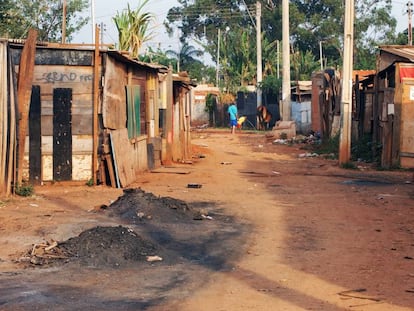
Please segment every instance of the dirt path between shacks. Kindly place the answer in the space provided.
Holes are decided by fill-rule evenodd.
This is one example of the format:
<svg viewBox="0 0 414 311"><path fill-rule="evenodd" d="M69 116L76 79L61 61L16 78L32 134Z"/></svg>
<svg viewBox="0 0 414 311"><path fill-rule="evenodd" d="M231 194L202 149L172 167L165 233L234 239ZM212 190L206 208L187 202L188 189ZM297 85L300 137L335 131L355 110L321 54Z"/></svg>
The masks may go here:
<svg viewBox="0 0 414 311"><path fill-rule="evenodd" d="M322 310L414 310L414 186L411 172L394 172L375 171L362 164L358 170L346 170L338 167L337 161L314 157L298 157L305 152L298 146L275 145L262 134L240 134L232 136L227 133L202 131L193 133L194 164L176 164L153 173L145 173L126 191L104 187L48 185L36 188L34 197L3 199L0 206L0 310Z"/></svg>

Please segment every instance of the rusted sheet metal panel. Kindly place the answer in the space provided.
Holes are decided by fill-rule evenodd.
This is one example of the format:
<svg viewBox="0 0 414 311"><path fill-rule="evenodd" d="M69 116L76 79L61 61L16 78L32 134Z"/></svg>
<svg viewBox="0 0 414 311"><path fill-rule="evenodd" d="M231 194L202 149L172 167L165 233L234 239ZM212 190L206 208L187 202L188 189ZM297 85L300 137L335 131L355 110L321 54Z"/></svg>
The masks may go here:
<svg viewBox="0 0 414 311"><path fill-rule="evenodd" d="M128 132L126 128L118 130L111 131L111 142L114 152L114 160L121 187L125 187L136 181L137 173L141 172L148 169L147 162L147 154L146 137L142 137L142 139L137 139L134 143L130 143L128 137Z"/></svg>
<svg viewBox="0 0 414 311"><path fill-rule="evenodd" d="M56 49L43 47L37 47L35 61L35 65L46 65L87 66L92 66L93 62L93 51L88 50L74 49L64 49L60 48ZM20 63L21 51L21 46L17 45L11 44L13 51L12 55L12 59L14 64Z"/></svg>
<svg viewBox="0 0 414 311"><path fill-rule="evenodd" d="M126 125L126 98L125 87L127 84L127 70L126 65L116 62L111 57L107 57L105 71L105 80L103 94L102 112L103 118L103 124L105 128L114 129L123 129Z"/></svg>

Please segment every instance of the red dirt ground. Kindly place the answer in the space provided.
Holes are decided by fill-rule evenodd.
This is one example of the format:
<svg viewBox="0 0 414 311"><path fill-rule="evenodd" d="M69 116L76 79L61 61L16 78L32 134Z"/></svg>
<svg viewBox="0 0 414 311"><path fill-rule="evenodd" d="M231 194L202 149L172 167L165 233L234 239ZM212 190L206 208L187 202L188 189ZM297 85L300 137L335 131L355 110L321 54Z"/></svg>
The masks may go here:
<svg viewBox="0 0 414 311"><path fill-rule="evenodd" d="M219 133L206 130L193 132L194 164L176 164L163 172L143 174L131 188L139 188L160 198L168 197L185 202L213 219L199 221L190 216L184 219L170 215L170 221L158 222L155 211L143 226L136 218L132 221L115 212L119 207L100 208L114 202L123 194L122 190L103 187L52 185L37 187L33 197L2 198L0 209L0 310L236 310L396 310L414 310L414 185L410 171L377 171L362 163L358 170L341 169L336 160L327 160L320 157L298 157L305 152L299 146L274 145L261 133ZM34 267L15 262L34 244L52 240L65 241L97 226L120 226L128 227L153 239L160 245L164 260L156 263L141 262L137 265L115 268L87 266L76 263L54 266ZM188 184L200 184L201 188L188 188Z"/></svg>

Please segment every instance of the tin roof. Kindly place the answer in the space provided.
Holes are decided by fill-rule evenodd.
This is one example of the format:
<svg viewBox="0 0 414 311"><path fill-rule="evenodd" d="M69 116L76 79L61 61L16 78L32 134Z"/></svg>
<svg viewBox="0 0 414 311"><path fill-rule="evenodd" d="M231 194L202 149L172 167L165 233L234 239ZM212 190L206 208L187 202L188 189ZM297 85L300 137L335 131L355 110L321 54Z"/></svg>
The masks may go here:
<svg viewBox="0 0 414 311"><path fill-rule="evenodd" d="M386 52L406 59L412 61L410 62L414 62L414 46L404 45L390 45L386 46L380 46L380 52Z"/></svg>
<svg viewBox="0 0 414 311"><path fill-rule="evenodd" d="M380 63L379 70L380 72L386 69L392 65L397 62L414 62L414 46L402 45L389 45L387 46L380 46Z"/></svg>

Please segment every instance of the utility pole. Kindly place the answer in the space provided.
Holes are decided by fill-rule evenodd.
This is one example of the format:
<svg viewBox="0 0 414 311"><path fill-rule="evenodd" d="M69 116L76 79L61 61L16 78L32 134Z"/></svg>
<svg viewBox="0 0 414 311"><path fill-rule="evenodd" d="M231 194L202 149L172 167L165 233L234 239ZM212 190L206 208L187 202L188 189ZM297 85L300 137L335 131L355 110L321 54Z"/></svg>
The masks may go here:
<svg viewBox="0 0 414 311"><path fill-rule="evenodd" d="M219 87L219 80L220 62L220 36L221 36L220 32L220 28L218 28L218 32L217 47L217 55L216 72L216 86Z"/></svg>
<svg viewBox="0 0 414 311"><path fill-rule="evenodd" d="M340 135L339 158L339 163L342 164L347 163L351 157L351 133L352 111L352 82L353 60L353 38L354 6L354 0L345 0L345 14L344 37L344 50L343 71L342 84L341 107L341 122Z"/></svg>
<svg viewBox="0 0 414 311"><path fill-rule="evenodd" d="M261 4L258 0L256 3L256 30L257 52L257 107L261 106L262 104L262 91L261 87L262 79L262 55L261 34Z"/></svg>
<svg viewBox="0 0 414 311"><path fill-rule="evenodd" d="M407 27L408 35L408 45L412 45L412 10L413 3L410 0L407 4L408 23L408 29Z"/></svg>
<svg viewBox="0 0 414 311"><path fill-rule="evenodd" d="M253 25L256 29L256 38L257 60L257 82L256 86L257 90L257 107L262 106L262 96L261 83L263 78L262 69L262 55L261 32L261 10L262 6L260 1L256 1L256 23L254 20L245 1L243 0L243 2L246 8ZM269 0L267 4L274 3Z"/></svg>
<svg viewBox="0 0 414 311"><path fill-rule="evenodd" d="M289 0L282 0L282 66L282 72L283 70L282 79L282 121L289 121L291 117L291 98L290 71L290 51L289 28Z"/></svg>
<svg viewBox="0 0 414 311"><path fill-rule="evenodd" d="M95 23L96 25L95 16L95 0L91 0L91 8L92 24L92 40L94 44L95 42L95 27L96 29Z"/></svg>
<svg viewBox="0 0 414 311"><path fill-rule="evenodd" d="M281 78L280 77L280 42L281 41L277 40L277 79Z"/></svg>
<svg viewBox="0 0 414 311"><path fill-rule="evenodd" d="M320 68L322 72L323 70L323 54L322 45L322 41L319 41L320 58Z"/></svg>
<svg viewBox="0 0 414 311"><path fill-rule="evenodd" d="M104 33L106 30L106 24L105 24L102 22L101 22L99 27L100 29L100 41L103 46L104 40L103 35L104 37Z"/></svg>
<svg viewBox="0 0 414 311"><path fill-rule="evenodd" d="M66 43L66 14L67 16L66 8L67 10L66 0L63 0L63 4L62 23L62 34L61 43L64 44Z"/></svg>

